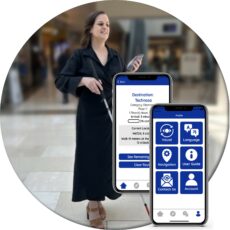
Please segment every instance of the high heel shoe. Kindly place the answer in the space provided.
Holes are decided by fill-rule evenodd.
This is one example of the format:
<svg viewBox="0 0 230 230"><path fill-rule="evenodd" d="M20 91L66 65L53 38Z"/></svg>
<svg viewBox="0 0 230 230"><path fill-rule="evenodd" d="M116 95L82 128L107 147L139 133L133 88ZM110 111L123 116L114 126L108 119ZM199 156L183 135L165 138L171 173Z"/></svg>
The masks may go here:
<svg viewBox="0 0 230 230"><path fill-rule="evenodd" d="M103 221L99 211L99 205L97 205L97 206L93 208L89 207L89 206L88 204L86 209L87 213L87 219L89 220L90 224L91 227L101 229L105 229Z"/></svg>

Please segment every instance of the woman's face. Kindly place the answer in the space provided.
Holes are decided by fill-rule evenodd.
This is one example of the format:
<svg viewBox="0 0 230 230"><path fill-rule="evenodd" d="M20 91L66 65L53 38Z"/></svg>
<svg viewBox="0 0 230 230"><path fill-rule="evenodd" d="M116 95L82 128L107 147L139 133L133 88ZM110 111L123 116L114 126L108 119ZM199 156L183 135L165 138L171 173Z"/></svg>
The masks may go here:
<svg viewBox="0 0 230 230"><path fill-rule="evenodd" d="M96 39L103 40L104 42L108 39L110 31L110 27L109 20L108 16L105 14L101 14L99 15L98 15L93 26L90 31L92 35L92 37Z"/></svg>

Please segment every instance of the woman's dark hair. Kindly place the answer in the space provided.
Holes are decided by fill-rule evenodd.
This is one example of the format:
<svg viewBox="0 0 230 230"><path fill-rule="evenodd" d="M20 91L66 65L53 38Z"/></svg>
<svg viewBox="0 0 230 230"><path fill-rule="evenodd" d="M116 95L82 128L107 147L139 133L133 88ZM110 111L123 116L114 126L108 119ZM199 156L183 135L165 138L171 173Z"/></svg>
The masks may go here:
<svg viewBox="0 0 230 230"><path fill-rule="evenodd" d="M84 47L88 47L90 45L91 41L91 35L90 31L94 24L97 17L102 14L107 14L103 11L95 11L91 13L90 13L86 20L85 27L84 25L84 30L81 42L81 46Z"/></svg>

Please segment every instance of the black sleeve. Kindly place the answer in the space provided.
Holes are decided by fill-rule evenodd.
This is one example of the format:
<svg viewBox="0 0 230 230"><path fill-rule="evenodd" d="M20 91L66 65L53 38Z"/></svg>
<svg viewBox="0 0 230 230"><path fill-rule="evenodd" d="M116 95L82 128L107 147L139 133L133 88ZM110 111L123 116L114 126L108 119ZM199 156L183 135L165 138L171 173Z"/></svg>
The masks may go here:
<svg viewBox="0 0 230 230"><path fill-rule="evenodd" d="M55 84L56 86L61 92L66 93L70 93L74 95L74 96L78 96L79 94L78 90L81 90L78 88L83 88L78 86L83 76L79 76L78 73L79 68L80 70L81 64L81 59L80 50L78 50L74 52L74 53L69 59L62 70L61 71L58 75L55 81Z"/></svg>

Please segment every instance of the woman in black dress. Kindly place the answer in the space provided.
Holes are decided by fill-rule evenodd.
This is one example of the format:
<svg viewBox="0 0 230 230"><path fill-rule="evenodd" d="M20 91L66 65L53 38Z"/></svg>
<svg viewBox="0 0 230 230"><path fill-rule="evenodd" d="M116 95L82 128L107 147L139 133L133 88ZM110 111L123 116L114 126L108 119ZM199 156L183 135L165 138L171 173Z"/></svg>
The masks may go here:
<svg viewBox="0 0 230 230"><path fill-rule="evenodd" d="M112 79L115 74L126 71L124 63L117 52L106 45L106 42L109 37L110 32L109 19L105 12L101 11L97 11L90 14L86 22L82 43L82 48L75 51L68 61L55 82L58 89L64 93L70 93L75 96L79 96L79 102L77 111L76 144L73 189L72 201L76 202L84 200L89 200L87 207L87 216L92 227L100 228L104 228L103 221L106 217L106 213L100 201L105 200L105 196L113 200L118 198L121 195L113 190L112 183L112 125L111 121L101 97L101 91L103 90L111 110L112 108ZM133 71L137 70L141 63L136 61L133 66ZM99 78L99 80L96 79L95 72Z"/></svg>

